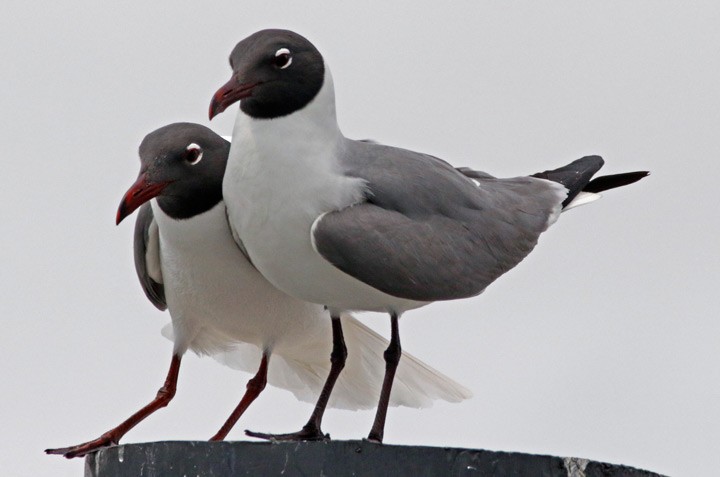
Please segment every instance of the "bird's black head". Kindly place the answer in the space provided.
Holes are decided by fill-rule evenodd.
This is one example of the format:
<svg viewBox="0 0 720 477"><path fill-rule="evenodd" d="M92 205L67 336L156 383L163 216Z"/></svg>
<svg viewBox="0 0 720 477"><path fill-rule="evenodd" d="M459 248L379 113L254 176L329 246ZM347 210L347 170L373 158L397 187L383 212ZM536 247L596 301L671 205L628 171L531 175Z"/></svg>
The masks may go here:
<svg viewBox="0 0 720 477"><path fill-rule="evenodd" d="M324 61L320 53L308 40L294 32L286 30L269 29L257 32L238 43L230 55L230 65L233 70L232 78L214 94L209 111L210 119L241 99L240 109L252 118L267 119L285 116L303 108L315 97L322 87L325 73Z"/></svg>
<svg viewBox="0 0 720 477"><path fill-rule="evenodd" d="M140 173L137 180L124 196L118 209L116 221L118 223L144 203L155 197L163 211L173 218L180 219L189 218L211 209L222 200L222 182L226 166L230 143L204 126L190 123L174 123L154 131L146 136L140 145L139 152L141 163Z"/></svg>

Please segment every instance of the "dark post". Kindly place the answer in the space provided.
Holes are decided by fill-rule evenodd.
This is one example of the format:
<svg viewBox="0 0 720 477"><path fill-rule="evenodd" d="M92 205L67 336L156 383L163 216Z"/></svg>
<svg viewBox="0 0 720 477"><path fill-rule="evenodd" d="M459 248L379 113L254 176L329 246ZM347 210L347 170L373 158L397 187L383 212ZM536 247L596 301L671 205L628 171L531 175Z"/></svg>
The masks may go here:
<svg viewBox="0 0 720 477"><path fill-rule="evenodd" d="M184 441L120 445L103 449L86 457L85 477L156 477L191 476L214 477L241 476L379 476L467 476L626 477L662 477L654 473L629 467L596 462L578 458L569 458L469 449L377 444L366 441L336 441L288 443L249 442L191 442Z"/></svg>

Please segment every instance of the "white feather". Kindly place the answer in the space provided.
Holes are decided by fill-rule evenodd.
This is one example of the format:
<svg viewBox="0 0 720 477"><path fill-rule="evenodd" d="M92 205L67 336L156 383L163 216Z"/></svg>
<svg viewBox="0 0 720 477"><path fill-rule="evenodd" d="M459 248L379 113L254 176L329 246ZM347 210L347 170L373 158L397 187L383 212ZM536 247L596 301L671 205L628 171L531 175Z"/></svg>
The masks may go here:
<svg viewBox="0 0 720 477"><path fill-rule="evenodd" d="M374 408L377 404L385 369L383 354L388 345L388 341L349 315L343 315L342 319L344 335L348 353L346 365L337 382L329 403L331 407L354 410ZM470 398L473 394L468 389L432 368L408 353L404 353L399 365L391 395L390 405L418 408L431 406L434 400L457 402ZM287 353L274 352L270 362L268 380L271 385L291 391L298 399L307 402L315 402L330 369L331 337L329 331L320 349L313 349L313 359L298 359ZM260 360L259 350L252 346L240 344L227 351L214 354L213 358L229 367L255 373Z"/></svg>
<svg viewBox="0 0 720 477"><path fill-rule="evenodd" d="M586 192L582 191L576 195L576 196L568 205L563 208L563 212L579 206L589 204L599 199L603 196L598 193Z"/></svg>

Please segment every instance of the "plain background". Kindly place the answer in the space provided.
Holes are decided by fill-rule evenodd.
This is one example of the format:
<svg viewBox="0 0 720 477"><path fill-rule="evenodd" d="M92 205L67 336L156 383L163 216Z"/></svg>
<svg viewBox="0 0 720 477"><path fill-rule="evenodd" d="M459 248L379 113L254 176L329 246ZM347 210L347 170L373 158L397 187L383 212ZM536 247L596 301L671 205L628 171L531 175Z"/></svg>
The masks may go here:
<svg viewBox="0 0 720 477"><path fill-rule="evenodd" d="M318 46L334 74L340 124L345 134L435 154L459 166L469 166L505 177L554 168L586 154L603 154L606 174L648 168L652 176L633 186L607 193L601 201L563 215L524 262L475 299L437 304L407 314L400 324L404 348L470 387L476 396L463 404L440 404L425 410L391 409L385 442L469 447L582 457L641 467L672 475L711 475L720 467L720 371L718 163L720 156L720 3L647 1L455 2L451 6L419 1L332 4L309 1L276 3L265 1L224 2L5 2L0 25L1 50L2 184L0 191L1 335L0 470L11 476L80 476L83 463L42 454L45 448L75 444L98 436L151 399L164 378L172 347L158 332L170 317L157 312L144 297L133 272L131 243L133 220L114 226L116 206L138 171L137 147L145 133L173 121L195 121L230 135L235 107L208 124L206 117L211 94L230 77L227 58L235 43L260 28L283 27L302 33ZM128 434L124 442L210 438L233 409L249 376L189 355L182 368L176 400ZM294 431L305 421L312 407L270 387L230 434L231 439L244 439L243 430ZM330 410L323 426L336 439L366 436L374 414ZM367 314L363 320L387 336L389 324L385 318Z"/></svg>

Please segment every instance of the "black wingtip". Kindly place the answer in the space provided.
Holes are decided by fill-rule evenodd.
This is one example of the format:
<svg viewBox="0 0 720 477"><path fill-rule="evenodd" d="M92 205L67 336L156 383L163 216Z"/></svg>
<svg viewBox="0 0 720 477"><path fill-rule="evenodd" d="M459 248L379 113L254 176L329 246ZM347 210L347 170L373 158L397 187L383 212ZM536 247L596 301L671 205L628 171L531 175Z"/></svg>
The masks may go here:
<svg viewBox="0 0 720 477"><path fill-rule="evenodd" d="M649 171L637 171L633 172L623 173L598 177L589 182L583 189L584 192L598 193L603 191L628 185L636 182L651 174Z"/></svg>

